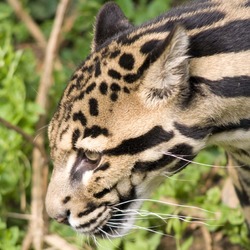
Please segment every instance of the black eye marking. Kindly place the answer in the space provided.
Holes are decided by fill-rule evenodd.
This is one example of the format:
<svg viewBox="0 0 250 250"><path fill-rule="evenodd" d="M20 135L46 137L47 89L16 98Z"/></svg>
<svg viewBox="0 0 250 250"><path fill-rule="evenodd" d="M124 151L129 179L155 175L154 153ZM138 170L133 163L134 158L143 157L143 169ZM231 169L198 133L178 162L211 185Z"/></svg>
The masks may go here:
<svg viewBox="0 0 250 250"><path fill-rule="evenodd" d="M89 136L93 138L95 138L99 136L99 135L103 135L107 137L109 134L108 129L106 128L102 128L96 125L92 126L91 128L87 128L85 129L83 138L89 137Z"/></svg>
<svg viewBox="0 0 250 250"><path fill-rule="evenodd" d="M110 166L110 164L111 163L107 162L101 165L96 169L95 168L94 172L103 171L107 170Z"/></svg>
<svg viewBox="0 0 250 250"><path fill-rule="evenodd" d="M173 131L166 131L160 126L155 126L150 130L142 135L137 137L124 140L118 145L114 148L111 148L104 151L104 154L111 155L124 155L128 154L129 155L133 155L139 153L156 146L162 143L166 142L170 140L174 137L174 135Z"/></svg>
<svg viewBox="0 0 250 250"><path fill-rule="evenodd" d="M90 152L79 149L77 153L76 161L75 162L72 168L70 173L70 177L71 181L81 181L82 179L83 174L87 171L93 170L97 167L100 162L102 156L101 153ZM93 154L96 155L94 158L92 156Z"/></svg>
<svg viewBox="0 0 250 250"><path fill-rule="evenodd" d="M121 75L118 71L111 69L108 71L108 75L114 79L119 79L117 80L121 79Z"/></svg>
<svg viewBox="0 0 250 250"><path fill-rule="evenodd" d="M123 68L128 70L132 70L134 67L135 60L132 54L127 53L123 53L125 54L122 54L119 60L119 65Z"/></svg>
<svg viewBox="0 0 250 250"><path fill-rule="evenodd" d="M94 116L98 116L99 113L98 108L98 102L95 98L91 98L89 101L89 109L90 115Z"/></svg>

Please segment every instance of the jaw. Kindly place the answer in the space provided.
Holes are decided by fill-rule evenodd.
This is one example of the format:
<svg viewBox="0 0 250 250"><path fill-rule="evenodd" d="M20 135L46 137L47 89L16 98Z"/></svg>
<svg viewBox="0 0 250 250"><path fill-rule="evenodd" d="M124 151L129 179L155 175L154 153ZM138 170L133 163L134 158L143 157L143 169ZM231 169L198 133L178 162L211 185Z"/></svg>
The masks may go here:
<svg viewBox="0 0 250 250"><path fill-rule="evenodd" d="M109 220L106 223L99 231L99 232L94 235L98 236L102 236L110 238L116 238L125 236L133 227L136 217L139 213L139 210L142 204L142 200L138 199L139 200L135 199L131 201L127 201L123 202L116 206L112 208L113 213Z"/></svg>

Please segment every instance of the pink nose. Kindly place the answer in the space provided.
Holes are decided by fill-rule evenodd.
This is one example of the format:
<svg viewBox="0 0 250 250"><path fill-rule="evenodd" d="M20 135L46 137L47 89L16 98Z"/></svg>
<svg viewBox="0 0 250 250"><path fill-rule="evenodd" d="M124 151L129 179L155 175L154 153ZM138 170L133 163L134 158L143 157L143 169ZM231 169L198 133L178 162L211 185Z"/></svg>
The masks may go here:
<svg viewBox="0 0 250 250"><path fill-rule="evenodd" d="M68 219L70 214L70 210L67 210L65 214L64 215L60 215L55 218L55 220L59 223L60 223L64 224L69 225L69 223Z"/></svg>

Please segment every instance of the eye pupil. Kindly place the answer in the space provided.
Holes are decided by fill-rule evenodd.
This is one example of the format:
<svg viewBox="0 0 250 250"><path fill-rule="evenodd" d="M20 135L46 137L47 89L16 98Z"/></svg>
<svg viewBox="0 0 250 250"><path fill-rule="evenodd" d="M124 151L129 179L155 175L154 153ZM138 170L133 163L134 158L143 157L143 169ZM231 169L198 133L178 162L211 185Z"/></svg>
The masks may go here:
<svg viewBox="0 0 250 250"><path fill-rule="evenodd" d="M100 160L101 156L101 154L96 152L86 151L85 150L85 155L87 159L91 162L96 163Z"/></svg>

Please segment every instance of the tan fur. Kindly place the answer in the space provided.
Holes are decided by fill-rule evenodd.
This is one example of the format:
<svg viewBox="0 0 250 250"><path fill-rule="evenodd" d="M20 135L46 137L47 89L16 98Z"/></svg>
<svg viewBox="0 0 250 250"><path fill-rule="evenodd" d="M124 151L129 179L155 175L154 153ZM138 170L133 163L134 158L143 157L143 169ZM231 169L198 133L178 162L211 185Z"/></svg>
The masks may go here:
<svg viewBox="0 0 250 250"><path fill-rule="evenodd" d="M250 8L244 7L244 1L225 1L213 0L217 5L165 19L147 26L143 26L128 34L126 38L133 38L140 34L131 44L120 45L116 40L110 41L106 47L96 50L96 42L92 43L92 53L83 65L87 68L96 67L96 57L101 65L101 74L97 77L81 67L75 73L75 78L70 82L65 91L60 105L49 126L49 136L52 158L54 162L54 168L46 199L47 210L50 216L56 219L67 216L72 227L82 233L95 233L109 220L113 213L112 208L120 202L122 197L130 196L131 189L135 189L138 198L147 197L155 185L159 185L163 172L174 173L173 169L178 161L178 157L165 167L147 172L136 172L133 168L139 163L144 162L148 163L156 162L177 145L182 144L191 146L194 154L209 144L221 145L230 150L234 151L236 146L243 145L246 149L250 148L250 142L245 141L244 134L240 131L227 132L216 135L208 134L201 139L197 139L184 135L175 127L175 123L184 124L188 127L196 126L199 128L213 126L225 126L231 123L237 123L242 119L250 118L250 101L248 97L227 98L213 94L203 81L199 83L200 93L186 106L181 105L188 83L189 77L202 77L212 81L218 81L224 77L250 76L250 51L223 53L195 58L189 58L187 50L190 44L189 36L217 27L222 27L234 20L244 20L250 18ZM180 18L191 16L200 13L209 13L215 11L220 11L225 14L225 18L209 25L187 31L178 25L174 33L168 31L159 33L144 32L173 20L177 23ZM133 153L115 154L102 153L120 146L124 141L142 137L154 127L159 127L167 133L174 134L172 138L144 150ZM131 84L121 79L113 79L109 74L109 70L116 70L122 76L128 74L135 74L148 56L140 52L140 48L147 42L155 39L163 41L168 38L169 34L173 35L164 51L143 73L141 77ZM96 168L83 173L80 180L74 180L71 172L80 151L91 151L103 154L100 162ZM119 50L121 54L133 54L134 61L133 69L129 70L119 65L119 56L112 58L110 54ZM84 131L94 126L108 129L108 135L88 136L84 138ZM91 98L98 101L98 115L91 115L89 109L89 102ZM120 89L117 93L117 100L111 101L111 83L119 84ZM83 126L80 120L74 121L72 116L80 111L86 116L87 124ZM81 91L85 91L94 81L96 86L89 95L85 93L84 98L76 100ZM86 216L78 215L88 209L89 204L93 204L98 208ZM104 81L108 86L107 94L101 94L99 88ZM98 217L87 229L76 229L81 225L93 221ZM95 171L105 163L109 163L109 167L103 171ZM74 146L72 141L78 128L80 134ZM228 140L228 135L232 138L237 138L237 145ZM132 208L139 208L141 202L134 202ZM81 83L81 87L76 87L68 94L69 89ZM83 75L83 81L78 81ZM99 195L105 190L105 195ZM69 196L70 200L63 202ZM65 214L70 210L70 216ZM127 87L127 92L122 90ZM67 111L69 116L67 121Z"/></svg>

